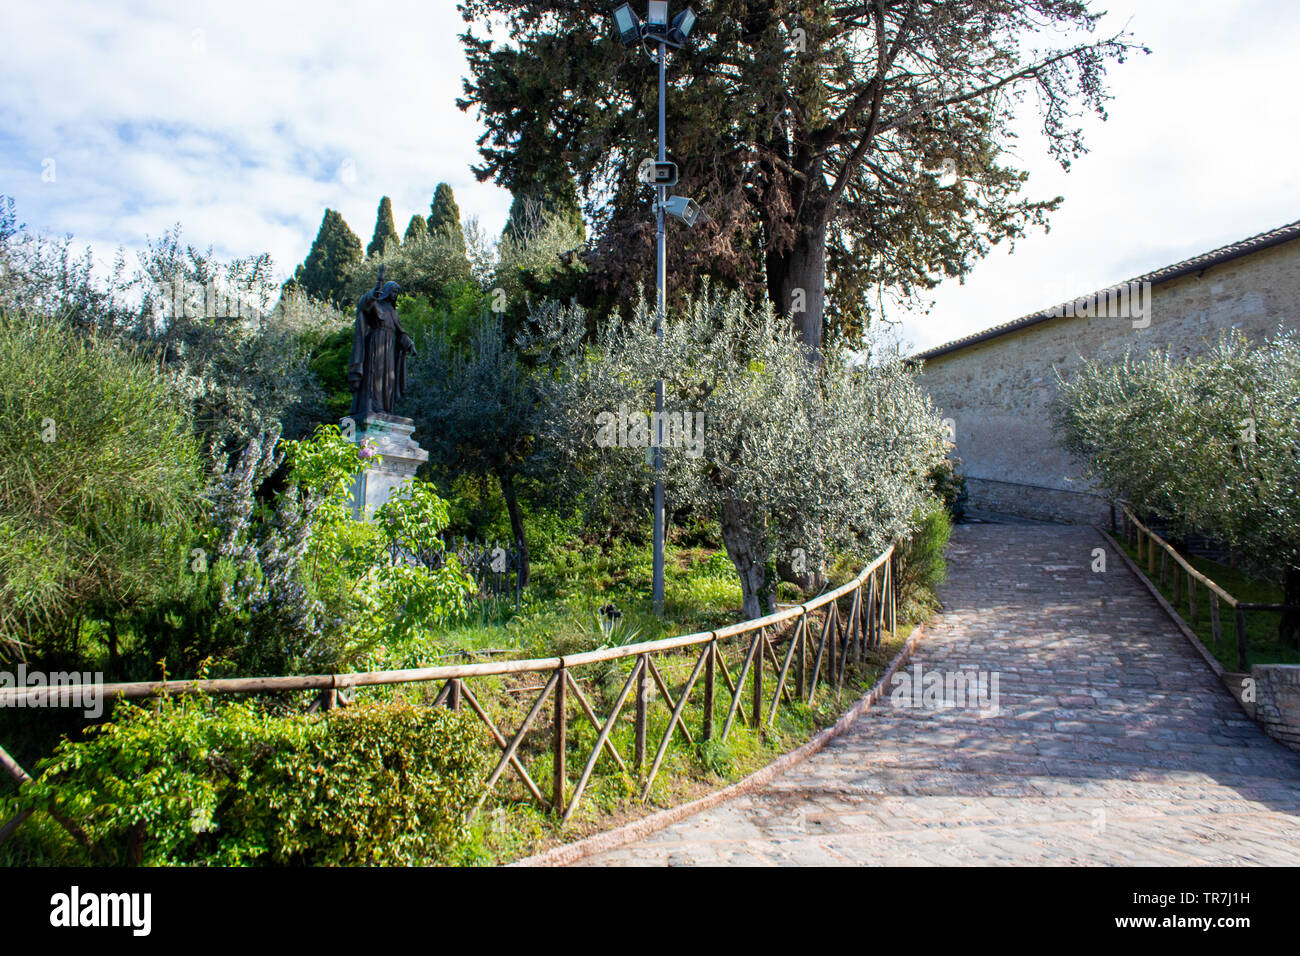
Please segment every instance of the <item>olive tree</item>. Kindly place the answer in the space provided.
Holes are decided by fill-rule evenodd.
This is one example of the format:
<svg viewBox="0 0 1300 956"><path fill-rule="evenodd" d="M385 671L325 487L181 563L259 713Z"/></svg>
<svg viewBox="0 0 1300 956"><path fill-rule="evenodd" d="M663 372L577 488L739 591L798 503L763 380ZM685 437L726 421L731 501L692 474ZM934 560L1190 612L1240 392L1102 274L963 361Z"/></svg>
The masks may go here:
<svg viewBox="0 0 1300 956"><path fill-rule="evenodd" d="M1160 516L1179 534L1198 532L1213 535L1242 554L1253 565L1283 579L1286 603L1300 605L1300 342L1294 332L1279 332L1275 338L1257 343L1234 331L1223 335L1215 349L1202 356L1180 361L1167 351L1126 355L1117 363L1086 362L1069 381L1060 381L1056 414L1066 447L1083 461L1087 475L1140 510ZM1278 637L1294 646L1300 643L1300 612L1284 614Z"/></svg>
<svg viewBox="0 0 1300 956"><path fill-rule="evenodd" d="M586 320L580 309L549 306L534 313L538 345L551 350L552 374L538 376L541 405L532 464L560 482L591 483L629 501L648 501L653 480L649 446L659 443L669 504L718 517L725 547L740 579L746 616L759 616L770 562L796 553L812 567L832 548L866 557L908 532L927 495L926 475L944 457L940 422L914 377L897 358L854 367L845 352L829 351L821 364L809 363L797 331L768 305L750 306L737 294L722 296L707 290L665 320L660 341L652 308L643 300L627 314L610 318L587 347L578 347ZM653 382L664 379L664 417L653 418Z"/></svg>

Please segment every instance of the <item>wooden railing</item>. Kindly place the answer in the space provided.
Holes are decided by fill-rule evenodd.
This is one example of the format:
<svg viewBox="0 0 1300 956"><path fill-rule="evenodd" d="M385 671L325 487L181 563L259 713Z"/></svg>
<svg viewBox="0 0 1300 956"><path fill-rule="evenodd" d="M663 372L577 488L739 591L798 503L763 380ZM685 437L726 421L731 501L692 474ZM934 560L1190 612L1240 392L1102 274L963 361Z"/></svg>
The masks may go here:
<svg viewBox="0 0 1300 956"><path fill-rule="evenodd" d="M1125 503L1120 503L1123 525L1122 531L1131 546L1135 547L1139 564L1145 559L1147 576L1156 576L1156 550L1160 550L1159 569L1159 584L1164 588L1172 567L1173 606L1178 607L1185 586L1190 623L1194 626L1200 617L1196 588L1198 583L1208 591L1211 627L1216 645L1222 642L1220 602L1227 604L1233 610L1239 671L1248 669L1245 615L1247 611L1283 611L1300 609L1290 605L1240 601L1195 568L1159 535L1142 523Z"/></svg>
<svg viewBox="0 0 1300 956"><path fill-rule="evenodd" d="M851 661L861 664L866 650L881 645L883 631L895 632L894 545L890 546L851 581L811 600L767 616L714 630L560 657L510 661L502 660L398 670L342 674L126 683L80 686L0 689L0 705L14 706L20 699L67 702L81 700L87 692L100 692L105 699L141 699L167 694L218 694L318 691L311 709L331 709L343 703L339 694L361 687L440 682L433 704L457 710L467 707L484 723L500 754L474 810L481 807L507 770L513 772L534 800L568 822L578 807L602 752L624 772L639 777L641 800L646 800L674 738L690 745L728 737L737 719L753 729L774 722L782 703L813 703L819 684L842 685ZM507 738L471 688L472 679L523 674L549 675L518 728ZM599 718L574 674L585 667L633 657L633 666L607 716ZM549 799L520 760L521 744L550 701L551 775ZM568 732L571 720L582 718L598 733L575 784L570 788ZM677 695L672 692L654 658L698 649L694 666ZM620 754L610 737L630 695L634 698L632 754ZM651 681L670 715L652 756L648 737ZM701 723L694 735L682 719L692 693L702 684ZM0 766L20 784L29 776L0 746ZM734 680L721 649L744 649ZM722 687L729 698L720 731L715 725L716 700ZM0 843L23 821L21 816L0 827ZM72 821L63 821L76 838L85 841Z"/></svg>

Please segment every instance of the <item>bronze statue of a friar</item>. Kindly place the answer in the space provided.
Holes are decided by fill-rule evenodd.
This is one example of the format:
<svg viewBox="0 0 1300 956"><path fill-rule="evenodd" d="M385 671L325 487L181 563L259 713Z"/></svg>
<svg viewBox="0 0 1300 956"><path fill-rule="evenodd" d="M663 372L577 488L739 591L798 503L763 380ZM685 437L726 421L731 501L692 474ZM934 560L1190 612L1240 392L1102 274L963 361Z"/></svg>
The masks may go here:
<svg viewBox="0 0 1300 956"><path fill-rule="evenodd" d="M352 349L348 370L348 388L354 395L349 415L361 423L367 416L379 413L392 414L397 400L402 397L405 386L405 356L414 352L414 343L400 326L395 302L401 290L395 281L384 282L384 269L381 265L375 288L362 296L357 306Z"/></svg>

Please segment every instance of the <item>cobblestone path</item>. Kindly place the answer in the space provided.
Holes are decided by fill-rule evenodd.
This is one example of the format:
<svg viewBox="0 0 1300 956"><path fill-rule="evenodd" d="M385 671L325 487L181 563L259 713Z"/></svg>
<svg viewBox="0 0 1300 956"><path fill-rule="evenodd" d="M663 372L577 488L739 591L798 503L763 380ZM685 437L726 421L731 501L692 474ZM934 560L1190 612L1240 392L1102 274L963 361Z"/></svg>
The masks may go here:
<svg viewBox="0 0 1300 956"><path fill-rule="evenodd" d="M982 715L978 706L910 709L892 705L888 695L843 736L763 789L689 818L637 842L583 861L600 865L1104 864L1108 865L1300 864L1300 756L1271 740L1247 717L1142 586L1108 548L1106 573L1092 572L1093 549L1106 544L1093 529L1027 525L962 525L954 529L942 615L916 649L922 671L980 671L998 675L997 715Z"/></svg>

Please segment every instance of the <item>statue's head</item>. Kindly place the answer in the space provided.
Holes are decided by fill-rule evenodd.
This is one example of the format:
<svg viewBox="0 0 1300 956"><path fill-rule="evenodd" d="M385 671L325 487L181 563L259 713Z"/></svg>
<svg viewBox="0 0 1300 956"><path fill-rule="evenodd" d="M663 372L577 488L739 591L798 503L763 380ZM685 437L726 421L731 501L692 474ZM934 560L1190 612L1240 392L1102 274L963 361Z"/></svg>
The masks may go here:
<svg viewBox="0 0 1300 956"><path fill-rule="evenodd" d="M397 297L402 291L398 283L394 281L388 281L382 286L376 298L381 301L395 301Z"/></svg>

